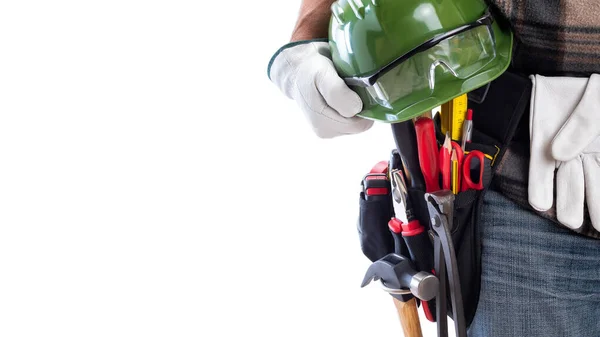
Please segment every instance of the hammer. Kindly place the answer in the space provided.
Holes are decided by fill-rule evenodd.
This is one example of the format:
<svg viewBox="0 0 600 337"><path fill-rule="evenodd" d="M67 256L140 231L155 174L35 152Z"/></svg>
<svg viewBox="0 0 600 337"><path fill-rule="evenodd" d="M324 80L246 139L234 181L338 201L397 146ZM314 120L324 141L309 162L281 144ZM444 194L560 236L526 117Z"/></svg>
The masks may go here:
<svg viewBox="0 0 600 337"><path fill-rule="evenodd" d="M436 276L426 272L417 272L412 262L407 258L401 255L395 253L391 253L374 262L368 269L361 286L362 288L374 280L380 280L384 290L391 294L394 299L394 303L397 309L405 337L421 337L422 333L417 308L415 296L424 301L428 301L434 298L437 294L439 282Z"/></svg>

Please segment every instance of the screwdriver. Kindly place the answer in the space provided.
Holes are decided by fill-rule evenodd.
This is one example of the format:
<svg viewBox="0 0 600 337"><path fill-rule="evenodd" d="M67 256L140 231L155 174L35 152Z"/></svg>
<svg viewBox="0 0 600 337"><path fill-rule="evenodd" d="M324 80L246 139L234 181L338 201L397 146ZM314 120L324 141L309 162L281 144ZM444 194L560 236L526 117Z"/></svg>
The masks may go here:
<svg viewBox="0 0 600 337"><path fill-rule="evenodd" d="M420 117L415 120L415 129L417 138L418 156L421 170L425 180L426 192L432 192L440 190L439 180L440 168L438 162L439 153L435 131L435 126L432 118Z"/></svg>

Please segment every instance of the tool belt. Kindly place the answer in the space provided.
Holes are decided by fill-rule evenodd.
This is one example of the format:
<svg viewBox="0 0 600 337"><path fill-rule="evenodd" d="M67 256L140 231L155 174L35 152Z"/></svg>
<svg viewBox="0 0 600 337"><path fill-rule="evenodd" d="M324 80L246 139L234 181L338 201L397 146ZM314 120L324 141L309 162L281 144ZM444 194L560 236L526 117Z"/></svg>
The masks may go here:
<svg viewBox="0 0 600 337"><path fill-rule="evenodd" d="M482 179L483 189L470 189L457 193L454 197L453 224L450 232L456 255L465 322L469 327L475 314L479 298L481 278L481 252L480 219L484 209L483 204L484 195L489 188L497 167L514 135L520 120L527 109L531 92L531 83L525 75L507 71L488 85L468 94L468 107L473 110L473 128L471 142L466 144L465 154L476 149L486 154ZM379 162L362 180L363 189L360 193L359 203L358 232L362 251L371 261L375 261L395 251L395 247L398 243L387 224L394 215L390 185L388 169L392 159ZM425 191L408 187L408 193L413 205L415 216L426 229L431 232L432 224ZM444 142L445 135L441 132L440 119L436 117L435 122L438 146ZM425 313L430 322L438 319L430 305ZM451 290L445 292L447 298L449 315L452 319ZM409 257L410 253L404 245L400 254ZM432 258L434 252L428 252Z"/></svg>

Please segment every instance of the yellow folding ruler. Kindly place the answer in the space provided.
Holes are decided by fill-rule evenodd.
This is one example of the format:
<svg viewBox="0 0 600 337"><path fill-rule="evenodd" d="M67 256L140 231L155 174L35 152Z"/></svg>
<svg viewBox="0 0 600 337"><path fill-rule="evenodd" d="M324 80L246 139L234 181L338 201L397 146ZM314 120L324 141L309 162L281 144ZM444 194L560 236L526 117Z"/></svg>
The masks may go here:
<svg viewBox="0 0 600 337"><path fill-rule="evenodd" d="M463 94L441 105L440 113L441 123L441 129L443 133L449 132L452 140L456 141L460 141L462 134L462 127L466 117L467 107L467 94Z"/></svg>

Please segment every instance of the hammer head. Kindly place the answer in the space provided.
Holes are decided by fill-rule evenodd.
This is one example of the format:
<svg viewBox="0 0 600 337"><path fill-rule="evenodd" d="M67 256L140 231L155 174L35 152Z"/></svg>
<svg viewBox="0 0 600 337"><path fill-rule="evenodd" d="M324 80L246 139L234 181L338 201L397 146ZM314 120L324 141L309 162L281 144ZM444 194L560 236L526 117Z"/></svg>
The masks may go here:
<svg viewBox="0 0 600 337"><path fill-rule="evenodd" d="M409 283L406 283L406 279L405 275L413 276L416 272L410 260L403 256L395 253L391 253L374 262L368 269L362 283L361 287L364 287L374 280L381 280L388 287L398 289L408 288Z"/></svg>
<svg viewBox="0 0 600 337"><path fill-rule="evenodd" d="M372 264L367 271L362 283L361 287L364 287L374 280L381 280L384 286L396 290L409 289L412 294L420 299L427 301L432 299L437 293L437 289L439 285L438 279L433 275L423 272L417 272L411 260L401 255L390 253Z"/></svg>

